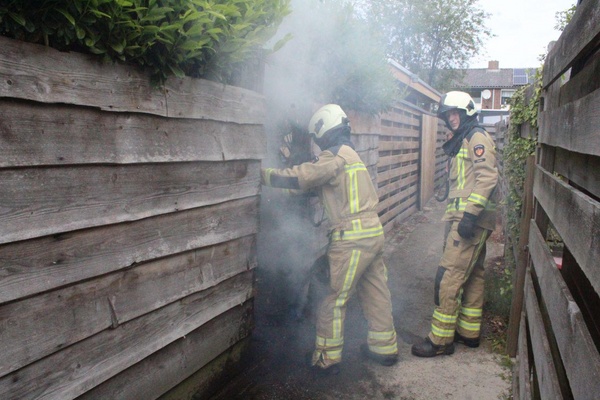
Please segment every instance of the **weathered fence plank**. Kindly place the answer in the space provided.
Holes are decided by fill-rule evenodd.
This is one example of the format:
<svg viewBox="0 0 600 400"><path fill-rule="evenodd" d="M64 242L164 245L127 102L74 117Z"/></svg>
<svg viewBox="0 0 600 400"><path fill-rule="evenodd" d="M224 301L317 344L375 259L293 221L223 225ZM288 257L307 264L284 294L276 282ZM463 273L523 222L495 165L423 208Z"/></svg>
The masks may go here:
<svg viewBox="0 0 600 400"><path fill-rule="evenodd" d="M573 299L555 263L552 255L541 233L533 221L530 228L530 239L529 244L530 252L544 301L565 369L568 377L571 390L575 399L588 399L590 393L600 393L600 356L586 326L579 308Z"/></svg>
<svg viewBox="0 0 600 400"><path fill-rule="evenodd" d="M560 87L560 95L558 96L558 104L555 106L561 106L584 97L600 88L600 74L597 73L600 69L600 53L594 55L591 60L587 60L585 67Z"/></svg>
<svg viewBox="0 0 600 400"><path fill-rule="evenodd" d="M540 127L539 138L540 142L551 146L560 147L568 150L585 154L599 155L600 147L600 91L595 91L585 97L562 106L558 108L545 111L540 113L539 120Z"/></svg>
<svg viewBox="0 0 600 400"><path fill-rule="evenodd" d="M521 315L519 334L519 349L517 357L518 359L518 384L519 392L513 392L513 396L519 394L518 400L527 400L531 399L531 389L530 374L529 353L527 335L526 318L524 310Z"/></svg>
<svg viewBox="0 0 600 400"><path fill-rule="evenodd" d="M420 142L411 140L410 141L406 140L398 141L386 141L382 140L379 144L379 151L384 152L388 151L403 150L414 150L418 151L420 148Z"/></svg>
<svg viewBox="0 0 600 400"><path fill-rule="evenodd" d="M396 221L400 222L409 217L418 211L415 201L411 199L408 199L404 202L404 206L408 204L408 208L400 208L400 212L397 210L393 210L384 214L380 219L386 223L384 226L384 230L386 233L396 227Z"/></svg>
<svg viewBox="0 0 600 400"><path fill-rule="evenodd" d="M555 150L555 172L563 176L569 181L586 190L596 197L600 197L600 157L571 152L558 148Z"/></svg>
<svg viewBox="0 0 600 400"><path fill-rule="evenodd" d="M265 157L265 134L262 125L226 123L209 120L171 119L149 115L104 112L89 108L21 102L12 100L0 99L0 106L4 111L0 126L0 167L23 167L28 166L114 163L120 164L207 161L221 161L245 159L261 159Z"/></svg>
<svg viewBox="0 0 600 400"><path fill-rule="evenodd" d="M413 153L409 153L392 155L388 155L382 156L380 155L378 165L379 168L384 167L390 165L394 165L398 164L411 162L418 166L417 162L419 159L419 155L418 151Z"/></svg>
<svg viewBox="0 0 600 400"><path fill-rule="evenodd" d="M541 399L563 399L559 384L555 366L551 354L548 340L538 302L532 282L530 274L527 274L525 284L525 292L526 310L530 332L531 343L540 391Z"/></svg>
<svg viewBox="0 0 600 400"><path fill-rule="evenodd" d="M419 138L420 136L420 126L406 127L397 127L382 125L381 128L381 134L384 139L396 137Z"/></svg>
<svg viewBox="0 0 600 400"><path fill-rule="evenodd" d="M414 196L417 192L418 187L415 183L404 190L394 195L387 198L379 203L378 209L380 213L385 210L388 210L385 212L389 212L391 208L399 207L404 204ZM399 203L396 206L395 203Z"/></svg>
<svg viewBox="0 0 600 400"><path fill-rule="evenodd" d="M422 209L427 202L433 197L435 188L434 180L436 167L435 162L437 127L438 118L432 115L422 114L421 154L419 158L420 168L420 173L421 177L420 182L419 207Z"/></svg>
<svg viewBox="0 0 600 400"><path fill-rule="evenodd" d="M214 204L236 199L259 195L259 161L234 161L233 162L173 163L155 165L151 168L144 164L121 166L80 166L76 167L0 169L0 204L4 210L0 218L0 243L17 241L86 228L135 220Z"/></svg>
<svg viewBox="0 0 600 400"><path fill-rule="evenodd" d="M391 124L396 127L407 126L413 126L420 127L420 118L415 114L411 112L407 112L402 109L394 108L393 110L385 113L381 116L381 120L383 125Z"/></svg>
<svg viewBox="0 0 600 400"><path fill-rule="evenodd" d="M571 66L575 60L582 59L595 49L600 37L600 8L597 0L588 0L579 3L571 21L565 28L560 37L547 56L544 67L543 76L544 87L547 87Z"/></svg>
<svg viewBox="0 0 600 400"><path fill-rule="evenodd" d="M0 306L0 320L12 321L0 331L0 353L9 363L0 365L0 377L110 327L116 327L142 315L192 294L217 285L221 282L254 267L256 262L247 258L247 254L255 254L254 240L252 236L142 264L133 268L104 276L68 287L10 303Z"/></svg>
<svg viewBox="0 0 600 400"><path fill-rule="evenodd" d="M190 333L124 371L96 387L78 398L78 400L117 399L155 399L172 388L172 382L180 382L203 367L218 356L222 348L229 348L231 343L236 343L248 336L250 332L249 322L252 311L251 302L247 302L240 306L236 307L208 322L200 328Z"/></svg>
<svg viewBox="0 0 600 400"><path fill-rule="evenodd" d="M566 244L595 289L596 293L600 293L600 265L598 261L600 257L600 247L596 244L600 227L600 203L587 196L561 181L538 165L536 172L534 186L534 195L547 214L559 234Z"/></svg>
<svg viewBox="0 0 600 400"><path fill-rule="evenodd" d="M389 193L407 188L419 182L420 178L416 173L415 175L409 176L387 184L381 188L378 192L379 197L382 198Z"/></svg>
<svg viewBox="0 0 600 400"><path fill-rule="evenodd" d="M0 275L4 277L0 282L0 303L9 301L131 266L146 261L226 241L256 233L258 213L258 197L252 197L172 214L163 215L129 223L67 233L26 241L7 244L0 246Z"/></svg>
<svg viewBox="0 0 600 400"><path fill-rule="evenodd" d="M261 94L252 91L206 80L185 78L183 79L168 79L164 88L167 99L167 116L174 118L214 119L226 122L261 124L266 120L264 98Z"/></svg>
<svg viewBox="0 0 600 400"><path fill-rule="evenodd" d="M391 168L387 167L386 169L378 170L378 181L380 185L379 187L380 189L385 185L389 184L388 181L404 176L408 174L416 173L418 170L418 165L414 164L409 164L411 165L407 165L395 168Z"/></svg>
<svg viewBox="0 0 600 400"><path fill-rule="evenodd" d="M527 158L526 167L526 174L524 184L524 190L522 212L520 223L520 234L518 242L515 244L514 238L508 237L509 242L512 246L513 253L515 261L515 267L513 283L513 293L509 318L509 323L507 331L507 342L506 347L508 355L512 357L516 355L518 345L520 321L523 307L524 285L525 277L529 260L527 248L527 244L529 240L529 230L533 212L533 185L535 169L535 156L531 155Z"/></svg>
<svg viewBox="0 0 600 400"><path fill-rule="evenodd" d="M125 65L115 64L109 67L100 58L76 53L67 53L43 46L0 37L0 96L21 99L32 100L43 103L64 103L94 107L110 111L146 113L177 118L209 119L254 124L262 124L264 120L264 97L252 91L208 81L189 78L168 80L163 88L153 88L148 74Z"/></svg>
<svg viewBox="0 0 600 400"><path fill-rule="evenodd" d="M104 331L17 371L0 378L0 397L8 399L54 399L59 400L76 397L119 373L176 340L181 338L217 316L238 305L242 304L252 296L252 285L253 275L251 271L225 281L220 285L193 295L113 329Z"/></svg>

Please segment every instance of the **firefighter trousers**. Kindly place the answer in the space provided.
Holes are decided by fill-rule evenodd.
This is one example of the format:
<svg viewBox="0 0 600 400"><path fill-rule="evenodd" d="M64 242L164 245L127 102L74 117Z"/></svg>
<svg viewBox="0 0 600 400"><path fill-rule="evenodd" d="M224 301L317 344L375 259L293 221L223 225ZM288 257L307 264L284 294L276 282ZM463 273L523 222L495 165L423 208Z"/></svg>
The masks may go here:
<svg viewBox="0 0 600 400"><path fill-rule="evenodd" d="M393 321L390 291L387 285L387 271L382 258L383 254L384 235L357 240L340 240L331 242L328 252L330 268L330 283L329 292L320 304L317 315L315 349L312 359L312 364L324 368L341 362L344 339L344 323L348 299L356 292L365 317L368 322L368 333L367 342L370 350L378 354L386 355L398 353L396 334Z"/></svg>
<svg viewBox="0 0 600 400"><path fill-rule="evenodd" d="M431 331L429 335L430 340L436 345L446 345L453 342L455 331L465 338L479 338L480 332L484 294L484 262L486 254L486 242L492 231L483 228L477 227L473 238L467 239L461 238L457 231L458 221L447 222L446 237L443 254L435 281L434 298L436 307L432 317Z"/></svg>

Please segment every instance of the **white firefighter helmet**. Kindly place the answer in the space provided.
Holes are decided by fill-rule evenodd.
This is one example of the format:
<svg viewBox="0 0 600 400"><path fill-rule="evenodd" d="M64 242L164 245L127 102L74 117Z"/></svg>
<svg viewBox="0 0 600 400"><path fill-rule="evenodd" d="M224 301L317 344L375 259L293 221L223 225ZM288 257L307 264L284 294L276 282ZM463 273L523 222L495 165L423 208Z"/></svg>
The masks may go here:
<svg viewBox="0 0 600 400"><path fill-rule="evenodd" d="M335 104L327 104L316 111L310 120L308 128L309 134L319 139L322 138L325 133L335 128L349 124L347 116L340 106Z"/></svg>
<svg viewBox="0 0 600 400"><path fill-rule="evenodd" d="M443 95L440 101L438 111L438 118L444 118L444 113L450 110L455 109L460 109L465 111L467 116L474 116L477 112L474 101L469 94L464 92L458 91L450 91Z"/></svg>

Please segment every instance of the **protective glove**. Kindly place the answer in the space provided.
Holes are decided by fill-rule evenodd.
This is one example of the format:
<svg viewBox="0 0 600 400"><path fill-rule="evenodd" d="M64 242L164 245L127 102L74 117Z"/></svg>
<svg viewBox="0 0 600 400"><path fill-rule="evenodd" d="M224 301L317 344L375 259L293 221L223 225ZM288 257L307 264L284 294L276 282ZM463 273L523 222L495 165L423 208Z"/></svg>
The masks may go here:
<svg viewBox="0 0 600 400"><path fill-rule="evenodd" d="M476 224L477 216L469 213L465 212L461 220L458 225L457 230L459 234L462 238L469 239L473 237Z"/></svg>

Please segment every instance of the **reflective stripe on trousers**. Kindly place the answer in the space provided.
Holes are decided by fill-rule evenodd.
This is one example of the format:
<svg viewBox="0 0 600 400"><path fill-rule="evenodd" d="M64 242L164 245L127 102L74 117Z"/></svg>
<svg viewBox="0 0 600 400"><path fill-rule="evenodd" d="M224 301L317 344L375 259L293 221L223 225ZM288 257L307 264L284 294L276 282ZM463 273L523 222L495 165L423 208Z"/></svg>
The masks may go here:
<svg viewBox="0 0 600 400"><path fill-rule="evenodd" d="M331 275L330 292L323 300L318 311L316 328L317 332L316 347L312 362L322 367L327 367L340 361L344 342L344 323L347 304L349 297L356 293L369 327L367 342L372 351L382 354L397 354L397 340L392 315L391 298L387 284L387 271L382 257L383 253L384 235L351 242L346 240L331 242L328 254Z"/></svg>
<svg viewBox="0 0 600 400"><path fill-rule="evenodd" d="M432 317L430 338L435 345L452 343L455 331L466 337L471 338L479 337L483 299L484 282L483 278L486 241L491 231L481 228L477 228L475 238L468 240L461 238L456 230L457 222L453 222L445 243L444 253L440 264L445 270L439 283L438 299L439 303L435 309Z"/></svg>

